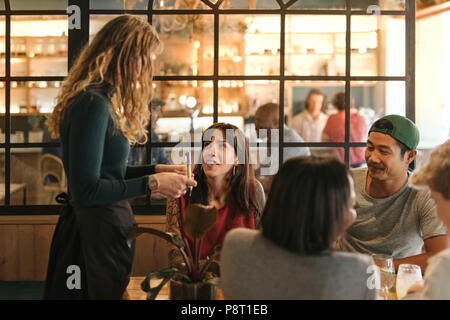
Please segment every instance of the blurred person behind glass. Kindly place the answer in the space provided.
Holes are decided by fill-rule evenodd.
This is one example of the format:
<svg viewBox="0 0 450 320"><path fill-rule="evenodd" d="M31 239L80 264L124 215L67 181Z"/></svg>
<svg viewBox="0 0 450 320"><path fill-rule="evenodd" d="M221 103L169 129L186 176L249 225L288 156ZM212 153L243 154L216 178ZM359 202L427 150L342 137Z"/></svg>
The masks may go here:
<svg viewBox="0 0 450 320"><path fill-rule="evenodd" d="M335 114L330 115L323 130L322 137L323 142L345 142L345 92L338 92L333 95L331 102L334 107L339 111ZM350 142L364 142L367 129L365 118L354 109L354 99L352 96L350 103L350 115L349 119L350 123ZM351 168L355 168L363 166L365 163L365 147L354 147L350 148L349 159ZM345 160L344 148L340 147L338 148L332 148L334 153L343 163Z"/></svg>
<svg viewBox="0 0 450 320"><path fill-rule="evenodd" d="M155 143L161 142L160 138L156 132L158 126L157 122L162 115L162 108L165 104L165 102L160 100L156 97L152 99L150 104L151 114L151 142ZM164 164L169 165L173 163L168 157L163 147L152 147L151 152L151 165ZM128 165L139 165L146 162L146 156L147 152L146 148L131 148L130 153L128 161Z"/></svg>
<svg viewBox="0 0 450 320"><path fill-rule="evenodd" d="M327 95L321 90L313 87L309 92L305 100L305 110L295 116L292 121L292 127L306 142L320 142L324 126L325 127L328 117L323 111L326 109L327 101Z"/></svg>
<svg viewBox="0 0 450 320"><path fill-rule="evenodd" d="M271 148L272 143L278 146L278 134L276 137L272 137L272 131L279 129L279 106L274 103L267 103L258 107L255 113L255 128L258 138L267 137L267 147L265 152L258 152L258 165L255 172L257 178L263 185L266 196L269 192L271 183L273 179L274 175L266 175L262 174L264 168L268 168L272 166L277 165L269 161L272 159ZM308 147L292 147L283 149L283 162L295 157L302 156L306 156L310 155L310 151ZM283 128L283 142L304 142L303 138L298 135L296 131L287 127L284 123ZM274 159L278 160L278 148L276 148L277 155ZM265 136L264 130L268 130L267 131ZM260 145L259 148L263 148Z"/></svg>

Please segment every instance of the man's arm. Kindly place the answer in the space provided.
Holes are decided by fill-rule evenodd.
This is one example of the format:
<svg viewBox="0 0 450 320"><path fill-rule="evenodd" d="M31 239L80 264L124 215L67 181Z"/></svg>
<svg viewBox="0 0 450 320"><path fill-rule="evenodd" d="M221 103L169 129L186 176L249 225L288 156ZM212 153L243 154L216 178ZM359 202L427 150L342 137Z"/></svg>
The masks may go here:
<svg viewBox="0 0 450 320"><path fill-rule="evenodd" d="M424 274L428 263L428 259L432 256L445 249L449 248L449 238L444 235L440 236L437 236L424 240L424 243L426 251L425 253L405 258L399 259L394 260L395 269L397 271L399 264L415 264L420 266L423 274Z"/></svg>

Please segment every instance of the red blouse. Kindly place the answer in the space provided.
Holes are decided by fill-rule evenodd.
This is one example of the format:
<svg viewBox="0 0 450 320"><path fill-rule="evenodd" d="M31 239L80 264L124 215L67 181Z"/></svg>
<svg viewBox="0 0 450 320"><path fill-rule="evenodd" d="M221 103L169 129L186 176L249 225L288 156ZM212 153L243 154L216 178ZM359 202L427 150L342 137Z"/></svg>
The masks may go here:
<svg viewBox="0 0 450 320"><path fill-rule="evenodd" d="M230 204L219 210L216 221L212 228L208 230L203 238L199 258L204 260L207 256L212 257L215 252L214 248L219 245L222 245L225 235L229 230L240 227L255 229L254 222L254 215L252 211L248 213L244 212L234 204ZM185 197L181 197L176 199L180 212L182 225L184 225L185 219L185 215L186 201ZM188 240L192 249L193 240L189 235L185 235ZM182 235L184 235L184 230L181 228Z"/></svg>

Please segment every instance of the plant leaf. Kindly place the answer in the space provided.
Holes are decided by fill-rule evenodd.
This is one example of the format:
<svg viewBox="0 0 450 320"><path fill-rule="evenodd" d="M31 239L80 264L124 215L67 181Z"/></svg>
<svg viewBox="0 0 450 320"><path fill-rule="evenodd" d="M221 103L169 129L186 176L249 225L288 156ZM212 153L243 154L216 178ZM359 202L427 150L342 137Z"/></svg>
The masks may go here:
<svg viewBox="0 0 450 320"><path fill-rule="evenodd" d="M217 217L217 209L213 206L198 204L190 204L186 209L186 213L184 227L185 233L194 238L202 238L207 231L215 224Z"/></svg>
<svg viewBox="0 0 450 320"><path fill-rule="evenodd" d="M214 276L220 277L220 266L217 262L213 260L209 260L209 257L208 260L204 265L201 271L200 278L203 279L207 271L211 272Z"/></svg>
<svg viewBox="0 0 450 320"><path fill-rule="evenodd" d="M127 243L130 248L131 246L132 241L142 234L146 233L155 235L171 243L177 247L180 248L184 247L184 243L183 241L177 234L168 232L164 232L156 229L151 228L147 228L138 227L134 228L128 233L127 238Z"/></svg>
<svg viewBox="0 0 450 320"><path fill-rule="evenodd" d="M152 288L148 291L147 300L155 300L155 299L163 287L172 277L172 275L167 275L161 282L157 287Z"/></svg>
<svg viewBox="0 0 450 320"><path fill-rule="evenodd" d="M154 272L149 273L146 277L142 282L141 284L141 288L143 291L148 293L147 299L150 300L154 300L159 293L162 288L167 281L171 279L176 272L178 272L178 269L171 267L169 267L162 270ZM150 285L150 280L153 279L163 279L163 281L157 286L152 288Z"/></svg>
<svg viewBox="0 0 450 320"><path fill-rule="evenodd" d="M205 279L204 278L203 283L206 283L216 286L220 288L220 283L221 285L220 278L218 277L214 277L212 278Z"/></svg>

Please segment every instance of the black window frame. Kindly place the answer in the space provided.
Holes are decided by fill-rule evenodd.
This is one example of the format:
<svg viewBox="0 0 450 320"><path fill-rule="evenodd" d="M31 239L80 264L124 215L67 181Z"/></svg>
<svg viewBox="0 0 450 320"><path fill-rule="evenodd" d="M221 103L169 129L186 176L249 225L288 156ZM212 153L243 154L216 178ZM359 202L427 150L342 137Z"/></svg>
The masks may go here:
<svg viewBox="0 0 450 320"><path fill-rule="evenodd" d="M357 142L351 142L349 133L350 125L350 93L352 81L403 81L405 85L406 108L405 115L415 123L415 21L416 9L414 0L405 0L405 10L381 10L378 14L385 15L405 16L405 76L351 76L351 17L358 15L371 15L364 10L352 10L351 0L346 0L346 9L287 9L298 0L292 0L288 1L276 0L280 7L279 9L219 9L224 0L218 0L214 5L206 0L200 0L211 9L189 9L171 10L153 9L154 0L149 0L147 10L90 9L90 0L68 0L68 6L77 5L81 11L81 29L74 29L68 30L68 69L71 66L81 47L89 41L89 28L91 15L106 15L129 14L147 15L149 23L157 15L202 14L214 15L214 60L213 76L155 76L154 80L160 81L171 80L184 80L213 81L213 123L218 122L219 113L218 108L219 81L228 80L276 80L279 84L279 128L283 127L285 116L284 112L285 82L298 80L345 81L346 104L345 111L345 141L340 143L317 142L289 143L283 141L283 129L279 133L279 154L280 164L283 160L283 151L285 147L345 147L345 163L349 166L349 150L353 147L365 147L367 143ZM280 75L271 75L241 76L219 75L219 16L223 14L251 14L255 15L266 14L279 14L281 18L280 45ZM301 76L285 75L284 69L285 63L285 18L287 14L324 15L341 15L346 17L346 70L344 76ZM0 143L0 148L5 149L5 205L0 206L0 215L54 215L59 213L61 205L32 205L10 206L11 158L11 148L60 147L59 143L10 143L11 119L10 106L12 81L63 81L65 77L57 76L11 76L11 17L18 15L64 15L69 16L65 10L11 10L9 0L5 0L5 10L0 10L0 16L5 16L5 75L0 78L5 84L5 143ZM133 206L134 214L139 215L158 215L165 214L165 205L151 205L147 198L147 206ZM147 163L151 162L151 148L156 147L175 147L178 143L162 142L152 142L150 138L148 143L144 146L147 150Z"/></svg>

